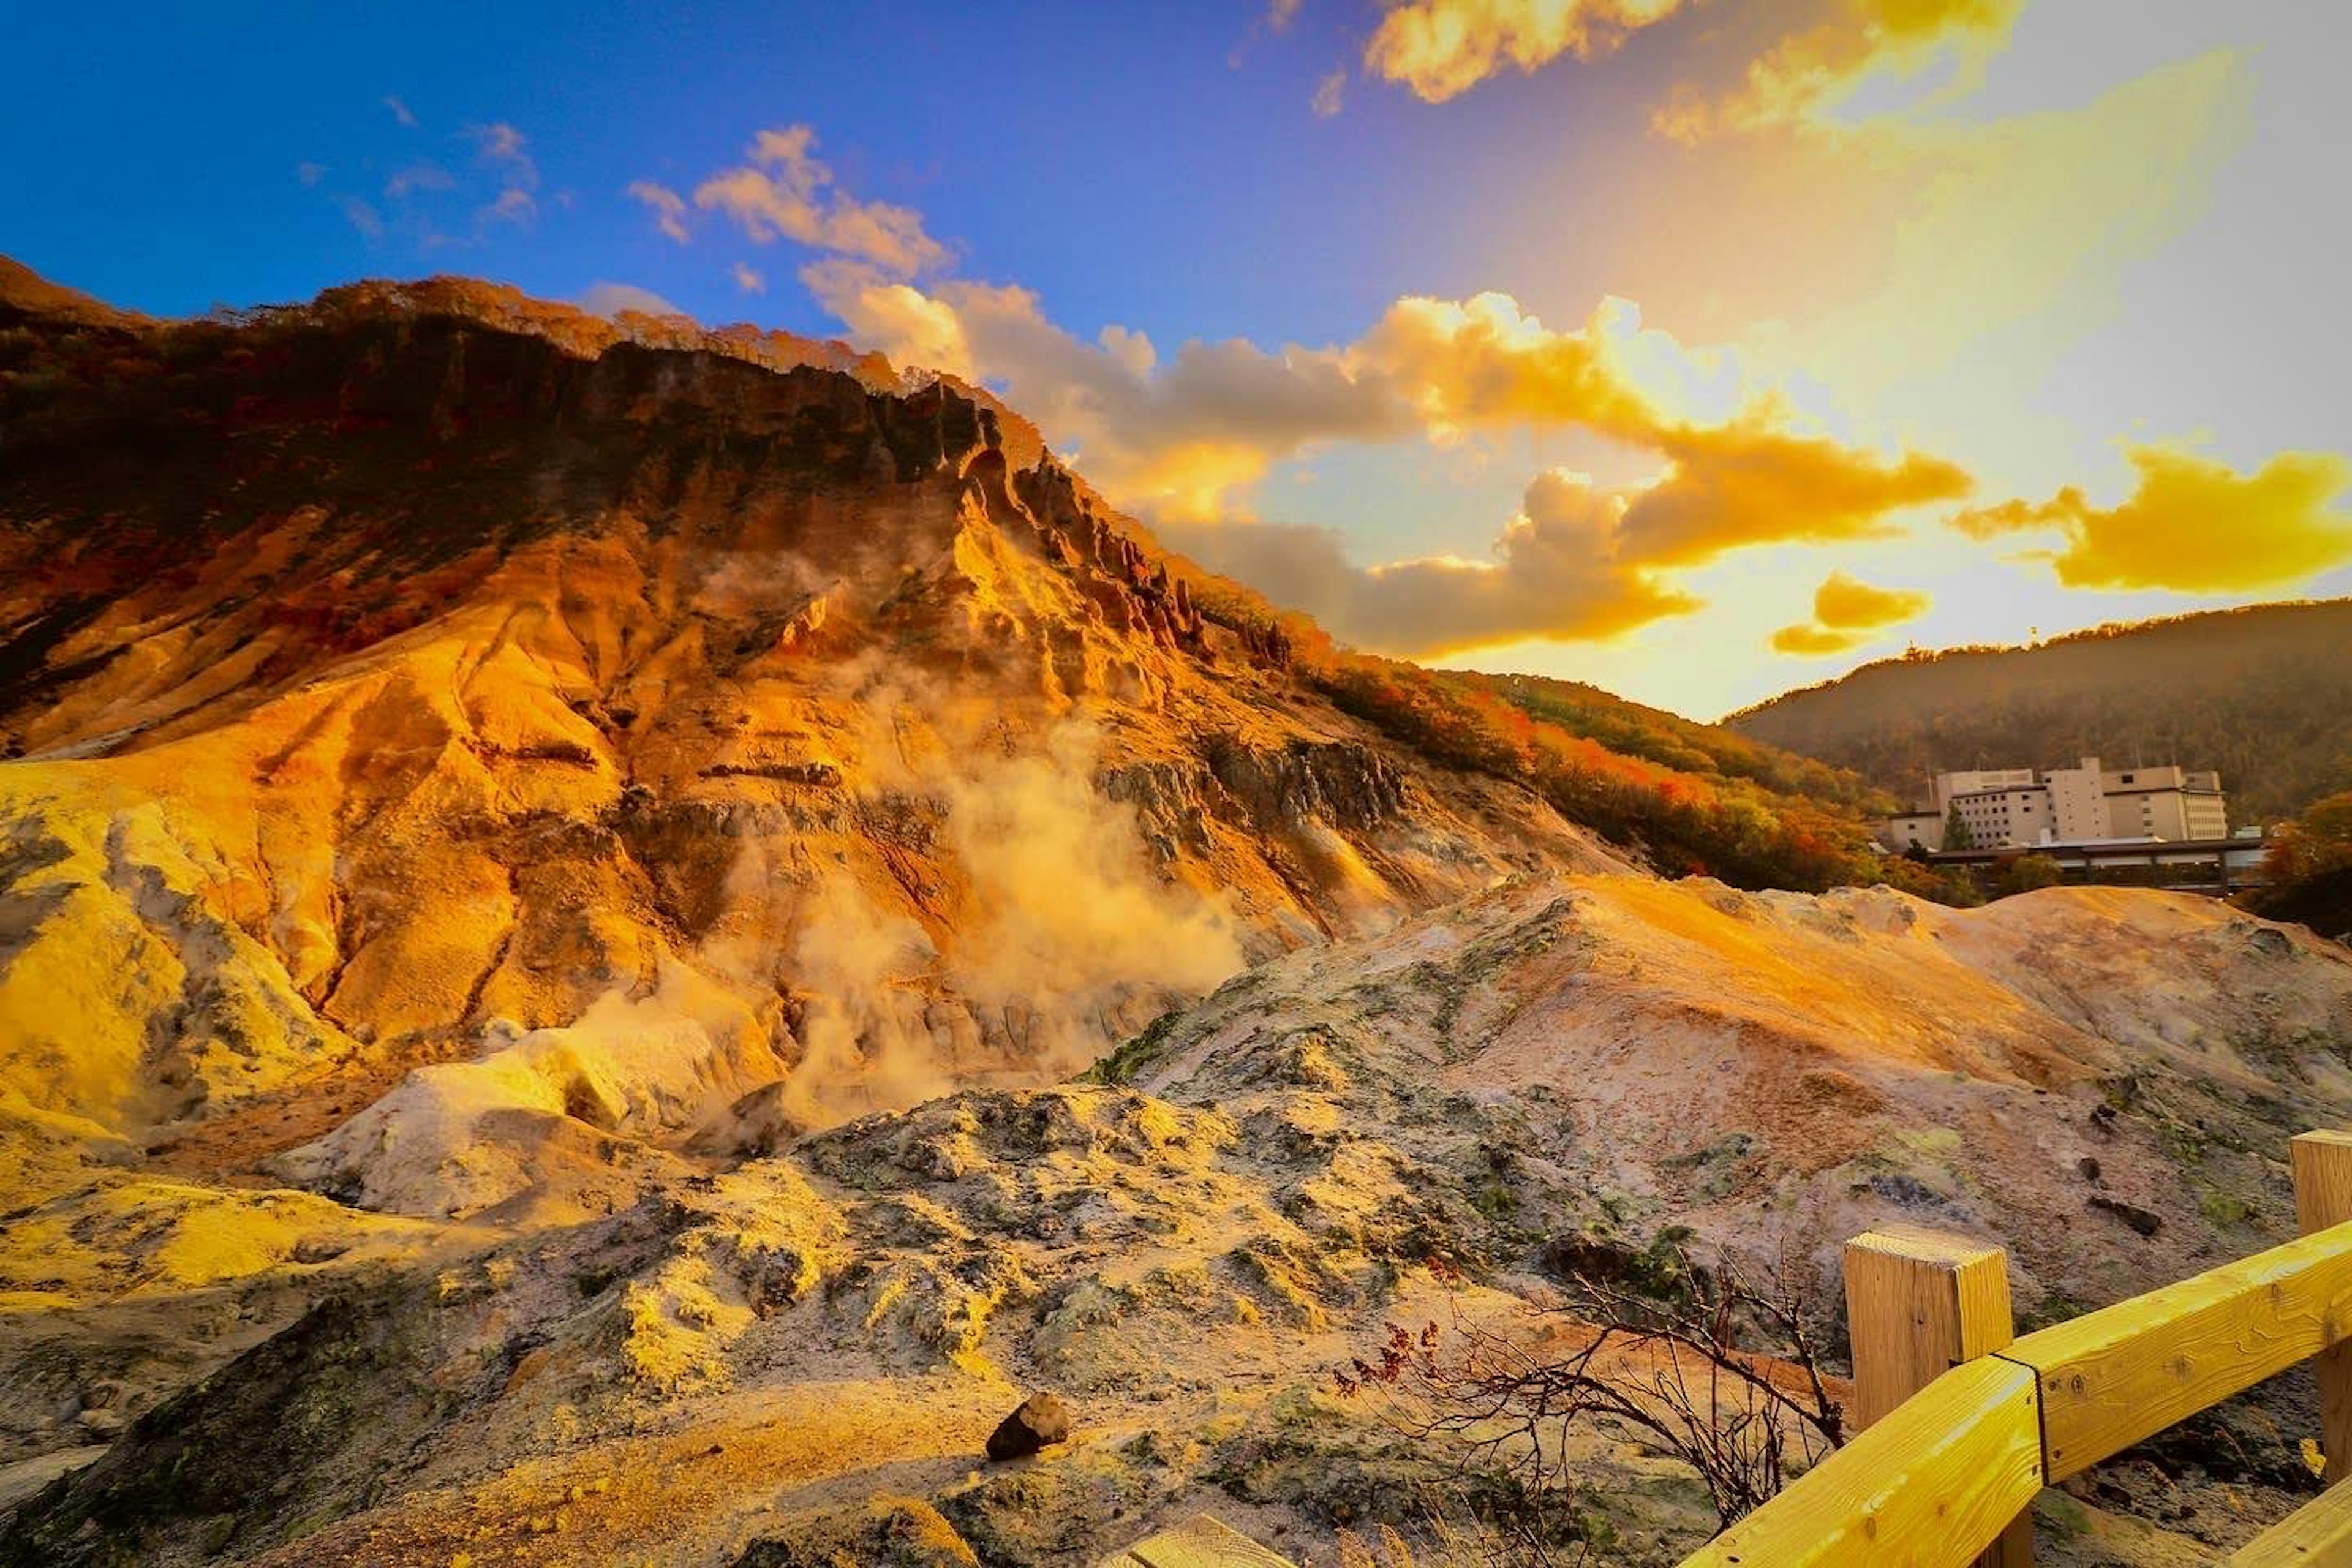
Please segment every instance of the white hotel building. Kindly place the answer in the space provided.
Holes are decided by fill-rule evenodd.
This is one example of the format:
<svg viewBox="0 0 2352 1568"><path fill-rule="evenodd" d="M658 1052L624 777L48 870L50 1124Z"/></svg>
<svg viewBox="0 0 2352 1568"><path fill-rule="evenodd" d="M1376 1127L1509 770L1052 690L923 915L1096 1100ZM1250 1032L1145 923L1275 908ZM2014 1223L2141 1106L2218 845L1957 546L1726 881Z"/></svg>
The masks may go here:
<svg viewBox="0 0 2352 1568"><path fill-rule="evenodd" d="M1887 818L1880 837L1889 847L1942 849L1949 819L1956 811L1973 847L1992 848L2126 840L2219 839L2228 835L2225 801L2217 773L2187 771L2174 764L2116 770L2103 768L2098 757L2084 757L2078 767L2038 772L2030 768L1938 773L1918 808Z"/></svg>

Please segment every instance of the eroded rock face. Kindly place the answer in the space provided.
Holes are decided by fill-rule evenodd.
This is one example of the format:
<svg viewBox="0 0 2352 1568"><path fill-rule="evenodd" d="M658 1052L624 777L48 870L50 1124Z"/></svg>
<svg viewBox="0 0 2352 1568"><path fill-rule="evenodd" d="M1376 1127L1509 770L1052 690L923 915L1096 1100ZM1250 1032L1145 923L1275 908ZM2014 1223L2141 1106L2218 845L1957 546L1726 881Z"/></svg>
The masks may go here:
<svg viewBox="0 0 2352 1568"><path fill-rule="evenodd" d="M509 1458L570 1443L581 1411L705 1398L822 1310L873 1352L872 1376L984 1377L991 1315L1031 1304L1039 1276L998 1234L1018 1201L1024 1235L1116 1240L1188 1223L1177 1184L1205 1180L1226 1124L1125 1091L1050 1087L1259 957L1372 930L1507 872L1622 864L1522 791L1399 753L1304 683L1268 619L1213 620L1192 576L1047 454L1032 428L982 391L795 339L591 319L461 281L363 286L241 321L158 324L0 272L0 1382L30 1393L0 1411L0 1466L56 1464L120 1430L122 1458L74 1483L130 1520L154 1562L278 1551L291 1531L381 1504L385 1464L345 1366L433 1390L381 1424L437 1448L436 1420L488 1421ZM849 1444L885 1441L902 1414L855 1396L862 1429L815 1397L797 1414ZM220 1474L182 1506L143 1469L157 1445ZM275 1464L263 1519L204 1510ZM524 1525L555 1520L580 1479L529 1502ZM274 1405L299 1421L299 1441L252 1415ZM46 1523L11 1547L56 1561ZM952 1126L890 1119L928 1100ZM987 1436L946 1421L969 1460Z"/></svg>
<svg viewBox="0 0 2352 1568"><path fill-rule="evenodd" d="M35 1186L70 1184L105 1139L173 1143L181 1170L233 1163L404 1214L513 1214L555 1149L602 1148L564 1123L658 1153L726 1145L746 1094L782 1083L780 1113L806 1127L971 1082L1050 1081L1257 956L1385 923L1507 869L1614 863L1523 793L1399 756L1297 683L1265 642L1209 621L1188 578L987 394L804 342L641 321L626 330L477 285L361 286L241 322L157 324L10 290L0 501L0 1060L10 1086L4 1159ZM566 1205L623 1202L627 1185L572 1172Z"/></svg>

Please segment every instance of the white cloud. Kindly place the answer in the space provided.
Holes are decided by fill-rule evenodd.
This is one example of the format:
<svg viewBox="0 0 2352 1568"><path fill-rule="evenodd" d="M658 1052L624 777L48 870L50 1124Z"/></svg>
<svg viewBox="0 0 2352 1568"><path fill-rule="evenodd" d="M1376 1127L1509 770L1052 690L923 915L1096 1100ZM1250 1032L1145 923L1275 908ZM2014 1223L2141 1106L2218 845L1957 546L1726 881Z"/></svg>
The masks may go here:
<svg viewBox="0 0 2352 1568"><path fill-rule="evenodd" d="M503 121L467 126L467 134L474 140L479 160L494 167L508 188L528 191L536 189L540 181L539 170L528 149L528 139L511 124Z"/></svg>
<svg viewBox="0 0 2352 1568"><path fill-rule="evenodd" d="M684 314L678 308L659 295L637 286L624 283L600 281L592 285L580 298L579 302L583 309L598 315L614 318L625 310L657 316Z"/></svg>
<svg viewBox="0 0 2352 1568"><path fill-rule="evenodd" d="M1319 79L1318 86L1310 100L1310 109L1318 118L1332 118L1341 111L1349 73L1344 66L1334 69Z"/></svg>
<svg viewBox="0 0 2352 1568"><path fill-rule="evenodd" d="M440 191L451 188L455 183L453 176L446 171L429 162L418 162L397 170L386 182L384 193L389 199L399 200L416 191Z"/></svg>
<svg viewBox="0 0 2352 1568"><path fill-rule="evenodd" d="M343 197L339 204L348 222L365 238L372 243L383 239L385 230L382 216L371 204L358 197Z"/></svg>
<svg viewBox="0 0 2352 1568"><path fill-rule="evenodd" d="M764 294L766 290L766 279L761 271L739 260L731 266L730 274L740 291L751 294Z"/></svg>
<svg viewBox="0 0 2352 1568"><path fill-rule="evenodd" d="M761 132L747 151L748 163L716 174L695 189L695 205L724 214L758 245L783 237L821 251L867 262L894 275L909 276L945 265L949 253L925 231L920 215L909 208L856 198L841 190L830 167L814 157L815 132L804 123Z"/></svg>
<svg viewBox="0 0 2352 1568"><path fill-rule="evenodd" d="M626 186L626 195L648 207L654 214L658 230L677 243L685 244L690 237L686 224L687 205L677 192L651 180L636 180Z"/></svg>
<svg viewBox="0 0 2352 1568"><path fill-rule="evenodd" d="M477 215L478 220L485 224L508 223L527 226L535 221L537 215L537 204L530 193L519 188L511 188L503 192L496 200L478 209Z"/></svg>
<svg viewBox="0 0 2352 1568"><path fill-rule="evenodd" d="M380 101L390 111L399 125L408 129L415 129L419 124L416 117L397 95L385 95Z"/></svg>

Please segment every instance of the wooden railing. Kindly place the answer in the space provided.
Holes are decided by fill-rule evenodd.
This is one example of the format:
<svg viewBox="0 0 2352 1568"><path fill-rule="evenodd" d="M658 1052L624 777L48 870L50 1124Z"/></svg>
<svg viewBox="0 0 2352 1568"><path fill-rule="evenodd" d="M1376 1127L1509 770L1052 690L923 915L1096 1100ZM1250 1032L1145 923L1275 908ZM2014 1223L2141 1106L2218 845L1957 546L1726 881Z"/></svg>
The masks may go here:
<svg viewBox="0 0 2352 1568"><path fill-rule="evenodd" d="M2003 1253L1921 1230L1876 1231L1848 1244L1843 1266L1855 1365L1855 1438L1684 1563L1684 1568L1784 1568L1788 1565L1899 1563L1932 1568L2026 1568L2033 1556L2028 1510L2038 1491L2304 1360L2316 1360L2327 1492L2228 1559L2233 1568L2352 1561L2352 1489L2337 1485L2352 1464L2352 1133L2315 1132L2294 1139L2292 1151L2301 1239L2012 1341Z"/></svg>

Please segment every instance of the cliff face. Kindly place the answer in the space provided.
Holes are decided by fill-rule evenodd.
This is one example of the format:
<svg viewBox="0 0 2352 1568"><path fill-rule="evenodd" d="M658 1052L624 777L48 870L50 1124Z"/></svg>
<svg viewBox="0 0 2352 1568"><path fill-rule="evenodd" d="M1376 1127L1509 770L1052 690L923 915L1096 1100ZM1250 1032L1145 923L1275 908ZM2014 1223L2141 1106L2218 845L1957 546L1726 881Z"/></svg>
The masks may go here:
<svg viewBox="0 0 2352 1568"><path fill-rule="evenodd" d="M971 1082L1048 1080L1257 957L1379 925L1512 870L1610 861L1530 795L1403 755L1295 682L1266 635L1210 621L1187 574L1045 452L1034 431L985 394L816 344L642 321L629 331L471 284L340 289L311 306L227 322L150 324L21 286L0 293L0 1032L13 1161L27 1182L62 1181L106 1140L167 1144L173 1169L265 1169L386 1206L466 1213L524 1196L538 1147L569 1111L654 1149L725 1144ZM367 1172L396 1142L400 1172Z"/></svg>

